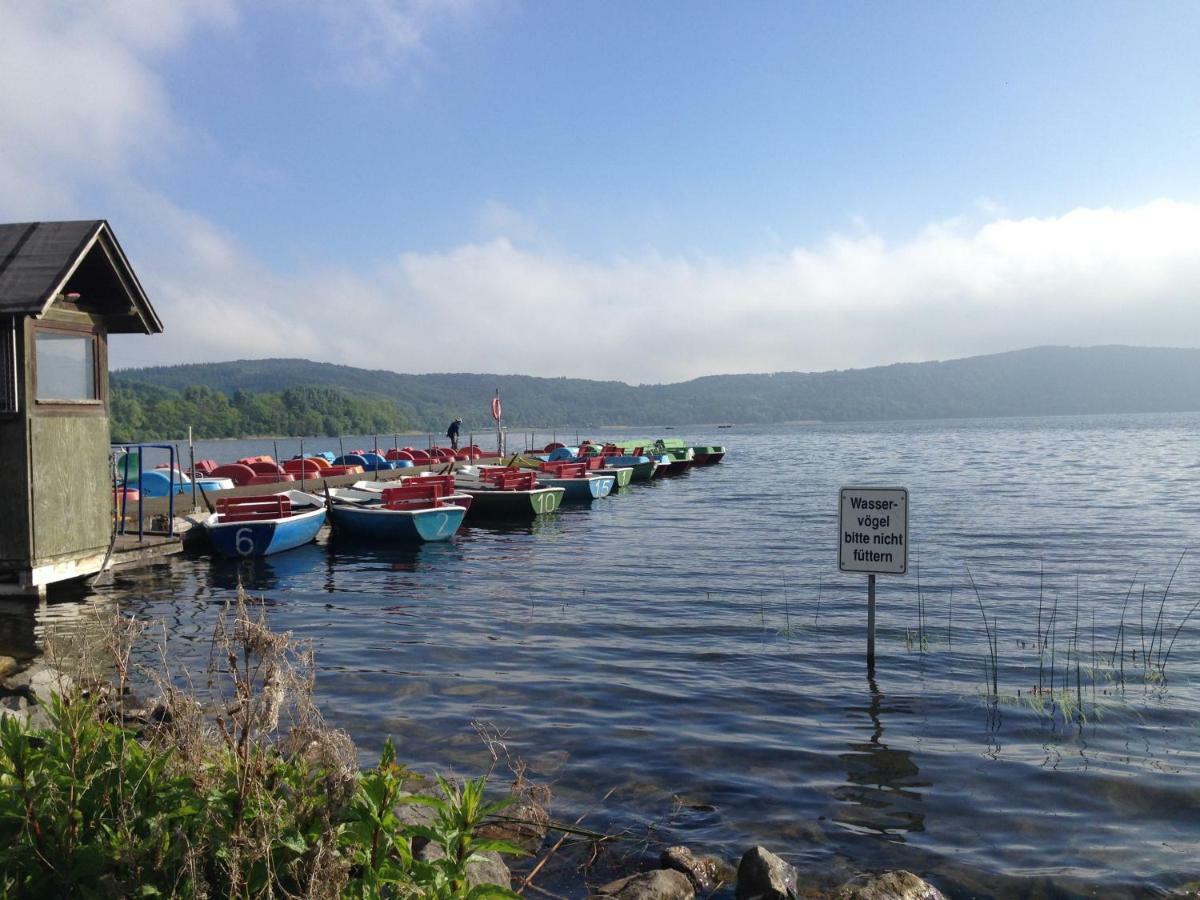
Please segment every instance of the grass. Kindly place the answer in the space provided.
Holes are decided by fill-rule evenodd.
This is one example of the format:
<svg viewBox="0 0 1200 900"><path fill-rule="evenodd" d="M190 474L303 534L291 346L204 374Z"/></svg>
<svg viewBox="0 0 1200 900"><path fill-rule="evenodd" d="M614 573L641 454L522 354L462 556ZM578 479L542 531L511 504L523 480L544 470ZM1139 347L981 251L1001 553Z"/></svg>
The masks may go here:
<svg viewBox="0 0 1200 900"><path fill-rule="evenodd" d="M881 621L881 639L890 631L909 653L934 654L952 668L965 665L969 680L983 676L982 695L990 705L1026 708L1055 723L1079 727L1102 718L1106 709L1136 706L1135 688L1152 695L1167 691L1181 647L1186 646L1200 612L1200 598L1179 602L1180 573L1191 549L1185 549L1176 559L1160 595L1141 570L1134 573L1108 620L1087 597L1083 578L1072 576L1074 584L1063 584L1063 575L1050 575L1042 561L1034 572L1037 581L1023 617L1020 603L1008 589L1003 607L1009 621L1002 624L997 605L969 565L963 569L963 580L973 596L978 616L955 621L956 590L963 585L953 583L953 576L935 576L935 590L930 592L928 575L918 557L914 566L916 601L910 609L916 621L887 627ZM768 629L768 611L783 619L775 635L821 653L829 653L839 629L822 621L827 593L823 575L817 575L814 594L805 603L793 580L785 582L783 600L778 606L758 590L759 628ZM945 615L944 642L929 623ZM1147 600L1152 594L1157 602L1146 616ZM809 620L804 611L806 605L813 610ZM943 604L933 602L940 593ZM708 592L710 600L720 592Z"/></svg>

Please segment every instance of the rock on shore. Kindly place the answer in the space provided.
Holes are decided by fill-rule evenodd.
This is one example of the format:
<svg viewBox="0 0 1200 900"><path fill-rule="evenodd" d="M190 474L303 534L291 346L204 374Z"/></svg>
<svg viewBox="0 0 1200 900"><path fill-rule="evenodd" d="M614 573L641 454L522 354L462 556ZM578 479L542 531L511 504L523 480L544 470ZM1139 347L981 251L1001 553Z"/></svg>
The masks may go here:
<svg viewBox="0 0 1200 900"><path fill-rule="evenodd" d="M877 875L865 876L847 883L835 895L836 900L947 900L938 889L911 872L898 870Z"/></svg>
<svg viewBox="0 0 1200 900"><path fill-rule="evenodd" d="M596 893L617 900L692 900L696 894L687 875L672 869L659 869L629 876L602 886Z"/></svg>

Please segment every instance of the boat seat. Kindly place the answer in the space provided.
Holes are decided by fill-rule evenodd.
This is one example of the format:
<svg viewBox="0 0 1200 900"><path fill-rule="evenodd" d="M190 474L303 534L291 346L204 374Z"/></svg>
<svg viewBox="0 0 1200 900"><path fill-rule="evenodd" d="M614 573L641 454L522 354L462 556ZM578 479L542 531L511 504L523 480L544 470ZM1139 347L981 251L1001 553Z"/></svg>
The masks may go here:
<svg viewBox="0 0 1200 900"><path fill-rule="evenodd" d="M500 490L533 490L536 486L536 474L531 470L519 471L515 470L498 469L485 471L482 476L485 482Z"/></svg>
<svg viewBox="0 0 1200 900"><path fill-rule="evenodd" d="M289 517L291 513L291 500L285 495L267 495L230 498L219 498L216 505L218 518L218 522L254 521Z"/></svg>
<svg viewBox="0 0 1200 900"><path fill-rule="evenodd" d="M409 476L401 479L401 486L407 487L414 486L430 486L435 485L440 487L443 496L453 493L455 489L455 479L452 474L432 476Z"/></svg>
<svg viewBox="0 0 1200 900"><path fill-rule="evenodd" d="M541 464L541 471L552 477L559 478L573 478L584 477L586 470L587 463L554 463L548 462Z"/></svg>
<svg viewBox="0 0 1200 900"><path fill-rule="evenodd" d="M381 498L383 506L388 509L403 510L434 508L442 506L441 497L443 493L442 484L416 485L410 485L383 489Z"/></svg>

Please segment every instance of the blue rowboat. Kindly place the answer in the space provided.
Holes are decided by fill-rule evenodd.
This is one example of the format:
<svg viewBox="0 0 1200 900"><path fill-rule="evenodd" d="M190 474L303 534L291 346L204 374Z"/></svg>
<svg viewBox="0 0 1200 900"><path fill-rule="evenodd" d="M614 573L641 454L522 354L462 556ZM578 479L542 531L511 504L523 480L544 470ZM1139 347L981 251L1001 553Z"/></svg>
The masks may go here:
<svg viewBox="0 0 1200 900"><path fill-rule="evenodd" d="M324 501L313 495L298 491L289 491L278 494L222 498L217 500L217 510L202 523L213 547L221 555L231 558L264 556L292 549L312 541L325 521L326 509Z"/></svg>
<svg viewBox="0 0 1200 900"><path fill-rule="evenodd" d="M457 532L462 523L467 510L463 507L451 503L422 509L390 509L379 503L340 503L336 497L329 512L331 524L335 535L367 540L406 543L440 541L447 540Z"/></svg>

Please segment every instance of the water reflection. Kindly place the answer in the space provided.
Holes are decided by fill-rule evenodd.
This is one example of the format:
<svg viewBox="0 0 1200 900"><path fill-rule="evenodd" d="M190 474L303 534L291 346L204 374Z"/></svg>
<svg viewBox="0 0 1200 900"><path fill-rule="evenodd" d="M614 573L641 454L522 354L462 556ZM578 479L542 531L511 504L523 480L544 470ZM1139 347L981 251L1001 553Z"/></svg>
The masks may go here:
<svg viewBox="0 0 1200 900"><path fill-rule="evenodd" d="M890 746L884 742L884 714L907 714L912 711L903 704L885 704L886 696L880 691L872 667L867 676L869 704L865 707L848 707L847 711L857 715L865 712L870 721L870 734L867 740L848 743L849 752L838 755L847 772L847 783L834 790L834 796L846 805L835 811L834 821L852 831L871 834L902 842L906 833L924 831L925 812L920 788L929 788L930 782L919 780L919 769L911 751Z"/></svg>
<svg viewBox="0 0 1200 900"><path fill-rule="evenodd" d="M22 664L45 653L46 639L57 629L79 632L90 628L89 623L99 621L101 612L107 612L116 608L117 602L112 598L88 593L83 587L74 585L55 589L48 600L39 601L22 598L0 598L0 655L12 657Z"/></svg>
<svg viewBox="0 0 1200 900"><path fill-rule="evenodd" d="M264 557L250 557L237 560L213 557L211 561L211 585L219 590L235 591L239 583L248 591L259 592L293 586L295 579L307 579L322 563L326 552L317 544L312 543L287 552Z"/></svg>

